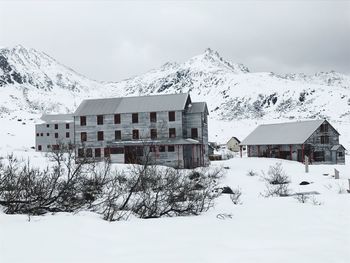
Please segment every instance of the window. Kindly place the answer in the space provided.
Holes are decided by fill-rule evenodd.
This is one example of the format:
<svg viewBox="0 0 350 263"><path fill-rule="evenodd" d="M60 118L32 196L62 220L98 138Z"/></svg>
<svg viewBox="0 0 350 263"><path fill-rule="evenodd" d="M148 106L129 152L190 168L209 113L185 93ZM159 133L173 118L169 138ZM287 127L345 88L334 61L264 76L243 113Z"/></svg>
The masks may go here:
<svg viewBox="0 0 350 263"><path fill-rule="evenodd" d="M329 142L329 136L321 136L321 144L328 144Z"/></svg>
<svg viewBox="0 0 350 263"><path fill-rule="evenodd" d="M36 133L36 136L39 137L39 133Z"/></svg>
<svg viewBox="0 0 350 263"><path fill-rule="evenodd" d="M326 123L322 124L320 127L320 131L323 132L328 132L328 124Z"/></svg>
<svg viewBox="0 0 350 263"><path fill-rule="evenodd" d="M97 125L103 125L103 115L98 115L97 118Z"/></svg>
<svg viewBox="0 0 350 263"><path fill-rule="evenodd" d="M82 142L87 141L87 133L85 132L81 132L81 140Z"/></svg>
<svg viewBox="0 0 350 263"><path fill-rule="evenodd" d="M43 136L43 133L40 133L40 136Z"/></svg>
<svg viewBox="0 0 350 263"><path fill-rule="evenodd" d="M66 138L69 138L70 137L70 133L68 132L66 132Z"/></svg>
<svg viewBox="0 0 350 263"><path fill-rule="evenodd" d="M95 148L94 153L95 151L95 157L101 157L101 149L99 148Z"/></svg>
<svg viewBox="0 0 350 263"><path fill-rule="evenodd" d="M175 113L176 112L172 111L168 113L169 117L169 121L175 121Z"/></svg>
<svg viewBox="0 0 350 263"><path fill-rule="evenodd" d="M123 154L124 152L124 148L120 147L115 147L117 148L110 148L110 154Z"/></svg>
<svg viewBox="0 0 350 263"><path fill-rule="evenodd" d="M47 145L47 148L50 149L51 147L51 145Z"/></svg>
<svg viewBox="0 0 350 263"><path fill-rule="evenodd" d="M54 127L56 129L58 129L58 124L55 124Z"/></svg>
<svg viewBox="0 0 350 263"><path fill-rule="evenodd" d="M109 158L110 156L110 149L108 148L104 148L104 157Z"/></svg>
<svg viewBox="0 0 350 263"><path fill-rule="evenodd" d="M196 128L192 128L191 131L191 138L193 139L197 139L198 137L198 129Z"/></svg>
<svg viewBox="0 0 350 263"><path fill-rule="evenodd" d="M90 157L91 159L92 155L92 149L91 148L87 148L86 151L86 157Z"/></svg>
<svg viewBox="0 0 350 263"><path fill-rule="evenodd" d="M121 122L120 114L115 114L114 117L114 123L116 124L120 124Z"/></svg>
<svg viewBox="0 0 350 263"><path fill-rule="evenodd" d="M47 133L47 137L48 136L51 134Z"/></svg>
<svg viewBox="0 0 350 263"><path fill-rule="evenodd" d="M151 139L156 139L157 137L157 129L151 129L150 136L151 134Z"/></svg>
<svg viewBox="0 0 350 263"><path fill-rule="evenodd" d="M175 152L175 146L171 145L169 146L168 147L168 152Z"/></svg>
<svg viewBox="0 0 350 263"><path fill-rule="evenodd" d="M98 131L97 136L98 141L103 141L104 139L104 135L103 131Z"/></svg>
<svg viewBox="0 0 350 263"><path fill-rule="evenodd" d="M138 113L133 113L132 116L132 123L138 123Z"/></svg>
<svg viewBox="0 0 350 263"><path fill-rule="evenodd" d="M80 126L86 126L86 116L80 116Z"/></svg>
<svg viewBox="0 0 350 263"><path fill-rule="evenodd" d="M84 149L83 148L79 148L78 151L78 157L84 157Z"/></svg>
<svg viewBox="0 0 350 263"><path fill-rule="evenodd" d="M176 129L174 128L169 128L169 138L175 138L176 136Z"/></svg>
<svg viewBox="0 0 350 263"><path fill-rule="evenodd" d="M165 146L163 145L161 146L159 146L159 152L165 152Z"/></svg>
<svg viewBox="0 0 350 263"><path fill-rule="evenodd" d="M150 115L150 122L157 122L157 116L156 112L151 112Z"/></svg>
<svg viewBox="0 0 350 263"><path fill-rule="evenodd" d="M133 130L132 133L132 139L139 139L139 130Z"/></svg>
<svg viewBox="0 0 350 263"><path fill-rule="evenodd" d="M41 151L42 151L42 146L40 145L38 145L38 150Z"/></svg>
<svg viewBox="0 0 350 263"><path fill-rule="evenodd" d="M55 138L58 138L58 133L55 133Z"/></svg>
<svg viewBox="0 0 350 263"><path fill-rule="evenodd" d="M154 146L150 146L150 152L156 152L156 147Z"/></svg>
<svg viewBox="0 0 350 263"><path fill-rule="evenodd" d="M121 130L116 130L115 133L115 140L121 140Z"/></svg>
<svg viewBox="0 0 350 263"><path fill-rule="evenodd" d="M343 152L338 152L338 157L343 157L344 156Z"/></svg>
<svg viewBox="0 0 350 263"><path fill-rule="evenodd" d="M46 126L48 129L50 125L48 124L46 124Z"/></svg>
<svg viewBox="0 0 350 263"><path fill-rule="evenodd" d="M66 123L66 129L69 129L70 128L70 124L68 123Z"/></svg>

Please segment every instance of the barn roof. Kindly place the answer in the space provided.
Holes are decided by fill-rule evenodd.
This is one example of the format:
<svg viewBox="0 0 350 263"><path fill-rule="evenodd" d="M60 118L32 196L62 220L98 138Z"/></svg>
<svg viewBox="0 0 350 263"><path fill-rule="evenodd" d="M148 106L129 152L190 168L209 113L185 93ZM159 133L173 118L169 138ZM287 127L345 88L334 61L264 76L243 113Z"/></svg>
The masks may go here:
<svg viewBox="0 0 350 263"><path fill-rule="evenodd" d="M142 112L165 111L169 111L184 110L188 99L190 103L192 102L188 93L181 93L177 94L153 95L142 96L126 97L92 99L84 100L79 106L74 114L75 116L90 115L106 114L123 113Z"/></svg>
<svg viewBox="0 0 350 263"><path fill-rule="evenodd" d="M260 125L242 141L241 145L272 145L295 144L303 144L312 134L325 120L312 120L308 121L301 121L285 123L271 124Z"/></svg>

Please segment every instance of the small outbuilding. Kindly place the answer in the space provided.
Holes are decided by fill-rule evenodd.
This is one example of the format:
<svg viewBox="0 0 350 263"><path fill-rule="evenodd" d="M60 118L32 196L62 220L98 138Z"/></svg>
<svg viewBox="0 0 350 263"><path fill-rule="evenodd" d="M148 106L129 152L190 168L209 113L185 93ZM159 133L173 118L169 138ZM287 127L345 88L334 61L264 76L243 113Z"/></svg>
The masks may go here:
<svg viewBox="0 0 350 263"><path fill-rule="evenodd" d="M345 148L339 142L339 132L326 120L311 120L309 121L299 121L295 122L260 125L240 143L240 147L247 146L247 153L248 157L260 157L279 158L304 162L306 155L311 163L334 164L345 164Z"/></svg>
<svg viewBox="0 0 350 263"><path fill-rule="evenodd" d="M240 148L240 145L241 141L236 137L232 137L227 143L227 145L226 143L228 149L234 152L239 152Z"/></svg>

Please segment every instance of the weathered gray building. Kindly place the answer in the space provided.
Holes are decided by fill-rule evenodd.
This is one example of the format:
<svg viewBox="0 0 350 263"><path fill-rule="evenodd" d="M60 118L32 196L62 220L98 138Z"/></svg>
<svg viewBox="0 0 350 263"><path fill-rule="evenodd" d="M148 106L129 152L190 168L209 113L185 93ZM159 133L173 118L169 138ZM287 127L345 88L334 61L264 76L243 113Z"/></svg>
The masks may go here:
<svg viewBox="0 0 350 263"><path fill-rule="evenodd" d="M72 121L73 143L77 149L78 157L84 157L98 159L109 158L113 163L141 163L147 161L152 163L182 168L190 168L208 165L208 124L207 120L208 110L205 102L192 102L190 94L169 94L161 95L84 100L73 114ZM51 130L58 126L58 139L64 139L64 133L60 134L61 125L64 129L65 123L55 122L46 122L37 126L37 150L43 150L43 145L57 144L57 140L41 140L41 134L55 132Z"/></svg>
<svg viewBox="0 0 350 263"><path fill-rule="evenodd" d="M39 151L47 152L58 148L60 144L69 144L73 143L74 139L74 129L73 114L57 114L55 115L42 115L41 119L42 123L35 125L35 138L36 150Z"/></svg>
<svg viewBox="0 0 350 263"><path fill-rule="evenodd" d="M311 121L300 121L296 122L260 125L242 141L241 146L247 146L247 153L248 157L266 157L279 158L304 162L306 156L308 156L310 163L338 164L345 164L345 148L339 142L339 132L326 120L313 120Z"/></svg>

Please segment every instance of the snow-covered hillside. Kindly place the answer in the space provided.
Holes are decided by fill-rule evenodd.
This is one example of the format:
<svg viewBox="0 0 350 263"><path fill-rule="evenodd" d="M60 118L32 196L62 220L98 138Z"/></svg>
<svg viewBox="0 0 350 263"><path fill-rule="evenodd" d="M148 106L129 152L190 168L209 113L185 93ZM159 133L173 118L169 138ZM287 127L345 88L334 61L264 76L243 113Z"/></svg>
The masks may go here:
<svg viewBox="0 0 350 263"><path fill-rule="evenodd" d="M273 119L285 118L292 119L326 117L332 120L339 120L350 121L350 77L336 72L321 72L311 76L303 74L293 74L279 75L269 72L250 72L246 66L229 62L224 59L215 51L208 49L202 54L194 57L182 64L174 63L167 63L161 67L150 71L140 76L118 82L110 83L99 82L91 80L62 65L46 54L32 49L17 46L13 49L0 49L0 75L1 97L11 99L7 103L2 99L2 112L28 108L39 113L46 111L62 111L73 110L76 104L86 97L99 97L127 95L138 95L163 93L186 92L190 91L194 100L206 100L213 118L229 120L246 119L258 119L262 118Z"/></svg>
<svg viewBox="0 0 350 263"><path fill-rule="evenodd" d="M208 49L202 54L194 57L183 63L167 63L159 68L151 70L142 75L118 82L100 82L88 79L63 65L44 53L21 46L0 49L0 118L8 120L14 120L26 118L36 120L43 112L62 113L74 111L81 101L86 98L90 98L184 92L190 92L194 101L203 100L207 102L210 113L210 120L216 125L209 127L210 140L222 142L233 136L245 137L257 124L264 123L300 119L328 118L339 130L342 135L341 142L348 148L350 144L350 135L347 131L350 124L350 76L335 72L321 72L314 75L296 74L279 75L269 72L251 72L245 65L228 62L215 51ZM222 133L225 128L231 129ZM34 123L27 119L27 123Z"/></svg>

